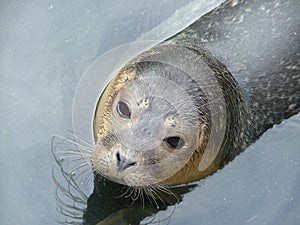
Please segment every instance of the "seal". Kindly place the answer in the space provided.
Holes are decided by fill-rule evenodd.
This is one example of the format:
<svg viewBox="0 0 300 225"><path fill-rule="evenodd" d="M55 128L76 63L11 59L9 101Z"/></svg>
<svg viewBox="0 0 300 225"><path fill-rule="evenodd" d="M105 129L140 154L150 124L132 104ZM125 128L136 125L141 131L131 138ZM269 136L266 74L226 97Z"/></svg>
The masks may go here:
<svg viewBox="0 0 300 225"><path fill-rule="evenodd" d="M113 78L106 87L99 100L94 119L94 133L96 145L93 150L91 162L94 172L114 181L128 186L141 187L184 184L207 177L226 165L255 141L269 128L298 113L300 109L300 81L299 34L300 30L299 3L295 0L269 0L265 1L234 0L227 1L200 18L185 29L129 61Z"/></svg>

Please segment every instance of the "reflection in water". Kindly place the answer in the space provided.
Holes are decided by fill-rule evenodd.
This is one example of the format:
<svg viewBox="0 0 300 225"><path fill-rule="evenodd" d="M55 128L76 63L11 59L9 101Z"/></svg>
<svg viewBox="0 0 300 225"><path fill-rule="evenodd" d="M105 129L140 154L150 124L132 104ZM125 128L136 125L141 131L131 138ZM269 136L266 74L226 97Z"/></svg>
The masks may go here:
<svg viewBox="0 0 300 225"><path fill-rule="evenodd" d="M197 185L193 184L170 188L158 186L139 189L118 184L104 178L99 175L93 176L89 158L93 145L86 142L77 135L68 132L61 136L54 136L52 140L52 150L56 163L53 169L53 179L57 187L56 193L56 197L58 209L62 216L60 223L65 224L111 225L120 224L148 224L161 223L164 221L168 223L178 203L182 201L183 195L194 189ZM161 211L166 211L166 216L163 218L156 218L156 214ZM94 189L92 182L94 180Z"/></svg>

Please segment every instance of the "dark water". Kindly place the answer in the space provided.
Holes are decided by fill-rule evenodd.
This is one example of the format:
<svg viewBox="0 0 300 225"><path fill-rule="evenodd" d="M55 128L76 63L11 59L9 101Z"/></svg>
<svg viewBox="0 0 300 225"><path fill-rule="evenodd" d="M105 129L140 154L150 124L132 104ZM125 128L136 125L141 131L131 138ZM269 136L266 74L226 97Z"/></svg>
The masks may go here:
<svg viewBox="0 0 300 225"><path fill-rule="evenodd" d="M144 0L142 1L90 1L84 4L80 1L0 1L0 8L0 169L0 199L0 224L57 224L57 219L62 217L56 209L55 191L56 187L51 176L51 172L54 162L50 148L50 139L53 134L72 129L72 102L76 87L84 71L95 59L108 50L121 44L136 40L144 33L144 39L160 39L169 33L158 32L146 33L168 18L178 9L187 5L190 1L184 0L151 2ZM300 156L299 152L300 116L297 115L270 130L259 140L222 170L208 178L192 191L183 196L183 201L177 205L169 224L298 224L300 220L300 178ZM173 207L157 214L159 218L164 218L172 213ZM169 25L170 34L181 28ZM102 202L107 206L109 202Z"/></svg>

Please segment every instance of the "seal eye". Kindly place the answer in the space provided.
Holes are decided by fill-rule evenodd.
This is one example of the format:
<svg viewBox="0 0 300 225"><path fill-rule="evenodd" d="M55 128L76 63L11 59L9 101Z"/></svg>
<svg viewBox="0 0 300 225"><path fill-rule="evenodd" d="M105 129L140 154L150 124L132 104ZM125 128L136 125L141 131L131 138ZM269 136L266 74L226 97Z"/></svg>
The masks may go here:
<svg viewBox="0 0 300 225"><path fill-rule="evenodd" d="M120 116L124 118L129 119L131 115L130 111L126 103L125 103L121 101L120 100L117 104L117 111Z"/></svg>
<svg viewBox="0 0 300 225"><path fill-rule="evenodd" d="M184 140L180 137L176 136L174 136L166 138L162 141L166 142L169 147L174 149L178 149L182 148L185 144Z"/></svg>

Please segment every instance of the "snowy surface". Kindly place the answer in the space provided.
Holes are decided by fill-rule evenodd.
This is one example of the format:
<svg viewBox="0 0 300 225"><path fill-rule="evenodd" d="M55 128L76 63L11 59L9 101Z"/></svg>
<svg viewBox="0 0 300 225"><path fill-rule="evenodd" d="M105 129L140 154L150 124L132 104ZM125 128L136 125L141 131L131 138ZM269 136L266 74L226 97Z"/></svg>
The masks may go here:
<svg viewBox="0 0 300 225"><path fill-rule="evenodd" d="M151 2L146 0L140 1L90 1L84 5L80 0L70 1L7 1L0 1L0 163L0 199L0 224L56 224L57 215L54 194L55 186L51 177L51 170L54 163L50 149L50 139L52 134L72 129L72 102L76 87L84 71L95 59L105 52L117 46L138 39L161 39L177 31L198 17L199 11L191 11L189 7L195 8L196 2L189 4L188 0L167 1ZM202 185L186 195L183 202L179 204L171 220L172 224L298 224L300 212L299 176L300 170L299 138L300 134L300 116L297 115L265 133L262 138L222 170L205 180ZM181 11L175 11L183 6L189 17L184 17ZM183 19L178 26L172 26L178 17ZM162 32L164 26L170 29ZM165 20L174 13L170 20ZM164 25L158 25L164 20Z"/></svg>

